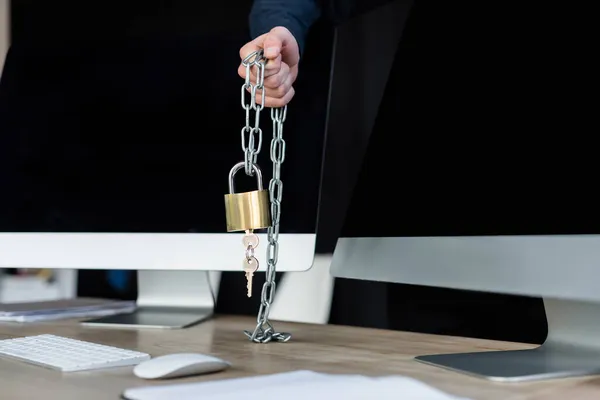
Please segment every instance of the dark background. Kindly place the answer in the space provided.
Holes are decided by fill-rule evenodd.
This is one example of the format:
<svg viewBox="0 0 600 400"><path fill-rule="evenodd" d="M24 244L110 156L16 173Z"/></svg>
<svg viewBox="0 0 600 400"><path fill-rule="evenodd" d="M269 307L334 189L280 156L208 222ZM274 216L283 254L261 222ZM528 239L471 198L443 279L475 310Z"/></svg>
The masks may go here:
<svg viewBox="0 0 600 400"><path fill-rule="evenodd" d="M239 134L245 114L240 106L239 90L242 80L237 75L239 47L249 40L246 19L251 2L210 6L199 1L136 1L97 3L55 2L13 2L12 48L8 55L2 96L6 104L1 128L10 134L4 147L18 150L3 155L4 181L16 185L3 202L2 231L185 232L224 232L224 220L212 211L223 209L221 193L227 193L227 175L231 167L243 158ZM286 185L286 212L282 220L281 232L311 233L316 231L317 209L329 85L329 66L333 42L331 29L318 27L315 31L322 43L306 52L298 85L303 87L289 111L285 132L287 155L282 171L284 182L298 182ZM264 110L262 120L263 146L259 159L266 187L271 175L269 148L271 133L269 110ZM240 173L235 181L237 190L253 190L257 183Z"/></svg>

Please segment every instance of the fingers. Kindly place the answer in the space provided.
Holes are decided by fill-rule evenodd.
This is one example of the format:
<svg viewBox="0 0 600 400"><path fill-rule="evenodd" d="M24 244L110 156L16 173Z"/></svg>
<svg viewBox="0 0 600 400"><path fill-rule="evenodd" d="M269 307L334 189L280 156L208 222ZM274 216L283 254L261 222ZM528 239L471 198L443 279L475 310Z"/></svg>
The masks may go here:
<svg viewBox="0 0 600 400"><path fill-rule="evenodd" d="M264 77L266 78L278 74L281 70L283 64L281 56L279 56L272 60L268 60L265 66L265 70ZM241 62L238 68L238 75L245 79L246 75L246 68ZM257 74L256 76L258 70L256 66L250 67L251 78L252 82L256 82Z"/></svg>
<svg viewBox="0 0 600 400"><path fill-rule="evenodd" d="M268 77L264 81L264 86L268 89L273 89L269 92L285 90L283 92L287 91L294 81L295 77L287 64L282 63L281 67L277 73ZM278 97L283 97L281 96L275 96Z"/></svg>
<svg viewBox="0 0 600 400"><path fill-rule="evenodd" d="M264 80L264 91L257 90L256 95L256 101L259 105L262 101L262 97L263 93L266 94L265 101L265 107L281 107L287 104L293 98L295 91L293 87L297 74L297 68L290 68L284 62L279 73Z"/></svg>
<svg viewBox="0 0 600 400"><path fill-rule="evenodd" d="M280 72L281 69L283 64L281 54L273 59L269 59L265 65L265 78L268 77L272 76Z"/></svg>
<svg viewBox="0 0 600 400"><path fill-rule="evenodd" d="M269 93L280 93L280 95L273 95L273 97L282 97L289 89L294 82L297 76L297 68L290 68L286 63L281 63L281 66L276 73L264 79L263 84L269 91ZM238 74L245 79L246 69L242 64L238 69ZM251 84L256 85L257 83L256 75L251 72L250 81Z"/></svg>
<svg viewBox="0 0 600 400"><path fill-rule="evenodd" d="M295 93L294 87L290 87L290 88L281 98L271 97L271 91L268 89L266 89L265 107L273 108L277 108L282 107L288 104L292 99ZM257 91L256 99L256 103L259 104L262 102L262 93Z"/></svg>

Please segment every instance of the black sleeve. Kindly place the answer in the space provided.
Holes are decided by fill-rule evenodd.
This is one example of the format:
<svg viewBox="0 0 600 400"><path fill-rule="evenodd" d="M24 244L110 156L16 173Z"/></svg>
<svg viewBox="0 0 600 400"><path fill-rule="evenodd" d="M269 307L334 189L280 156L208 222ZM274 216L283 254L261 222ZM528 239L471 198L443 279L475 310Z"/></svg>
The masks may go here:
<svg viewBox="0 0 600 400"><path fill-rule="evenodd" d="M255 0L253 4L249 19L251 36L255 38L269 31L273 28L278 26L282 26L286 28L293 34L297 41L302 54L305 41L308 32L310 28L321 15L321 8L318 0Z"/></svg>

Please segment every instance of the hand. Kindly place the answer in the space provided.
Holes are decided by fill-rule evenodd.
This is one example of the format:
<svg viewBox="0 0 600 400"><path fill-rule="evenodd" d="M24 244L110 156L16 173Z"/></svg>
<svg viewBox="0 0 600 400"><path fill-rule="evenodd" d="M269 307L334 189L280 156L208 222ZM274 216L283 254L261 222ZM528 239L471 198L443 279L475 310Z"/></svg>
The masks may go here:
<svg viewBox="0 0 600 400"><path fill-rule="evenodd" d="M265 106L273 108L282 107L290 102L295 93L293 86L298 74L299 52L299 48L296 40L289 30L283 27L275 27L269 32L260 36L243 46L240 50L240 56L242 60L251 53L264 48L264 55L266 59L265 68L264 92L266 93ZM238 70L238 74L245 79L246 75L246 68L240 63ZM254 85L256 82L256 68L252 68L251 81ZM257 90L256 103L259 104L262 102L262 93Z"/></svg>

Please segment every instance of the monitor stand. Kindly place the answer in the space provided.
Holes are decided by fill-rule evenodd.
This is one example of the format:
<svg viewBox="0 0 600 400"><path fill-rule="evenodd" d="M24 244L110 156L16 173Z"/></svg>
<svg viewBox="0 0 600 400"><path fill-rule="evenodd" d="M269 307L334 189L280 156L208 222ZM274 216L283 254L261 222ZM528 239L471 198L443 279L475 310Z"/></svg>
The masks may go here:
<svg viewBox="0 0 600 400"><path fill-rule="evenodd" d="M191 326L209 318L213 315L219 279L210 279L208 271L143 270L138 272L138 293L137 306L134 312L103 317L84 321L82 325L95 327L142 328L178 329Z"/></svg>
<svg viewBox="0 0 600 400"><path fill-rule="evenodd" d="M600 373L600 304L564 300L544 299L544 303L548 322L548 336L544 344L534 349L528 350L484 352L418 356L416 360L436 366L499 382L518 382L557 378L573 377L593 375Z"/></svg>

